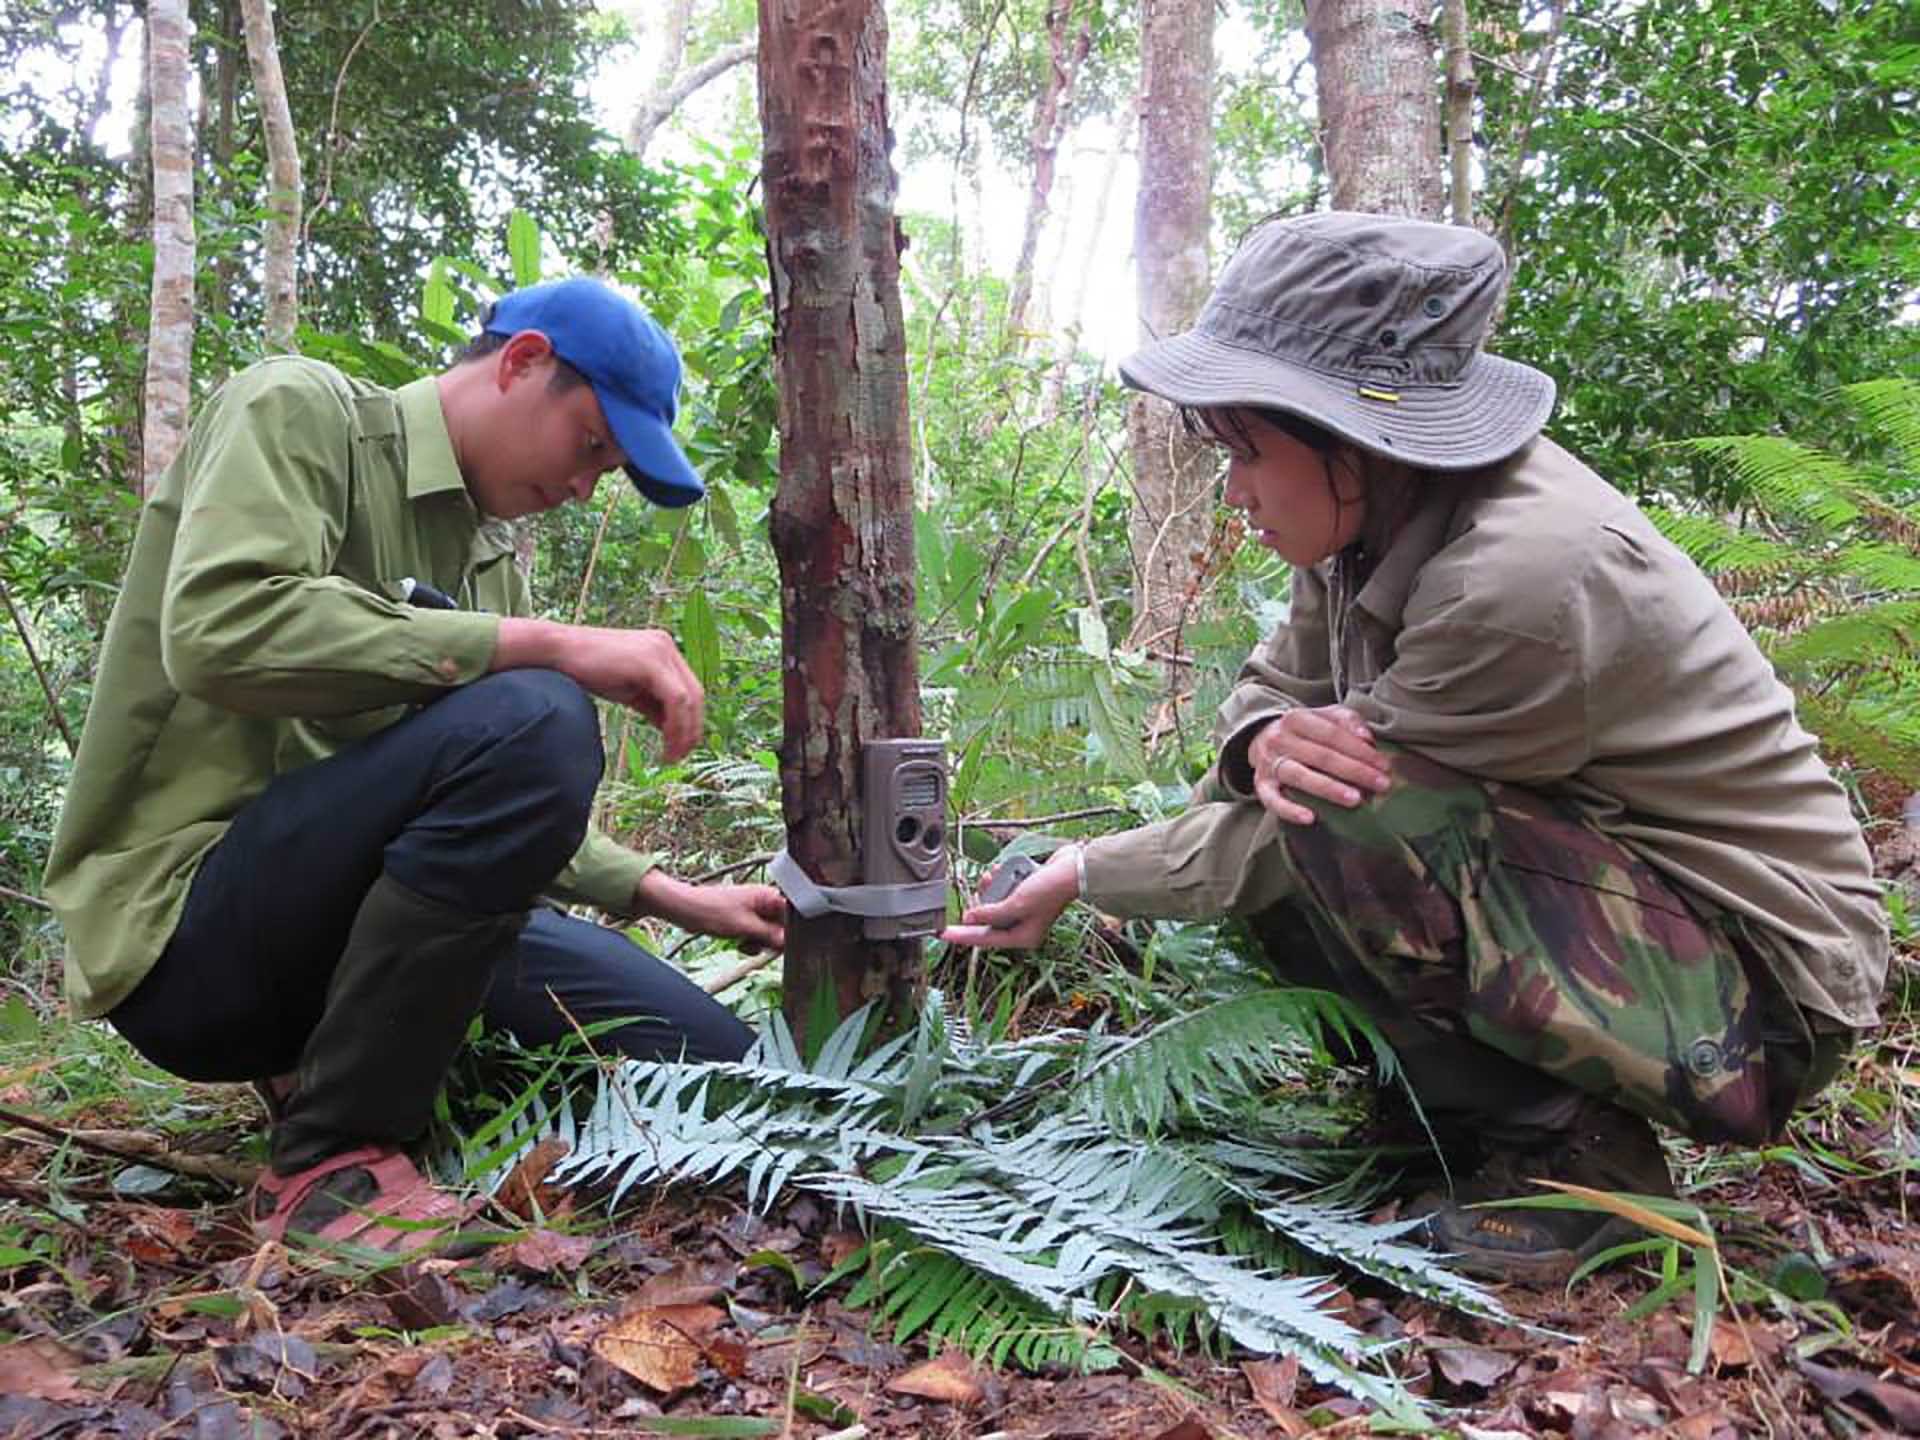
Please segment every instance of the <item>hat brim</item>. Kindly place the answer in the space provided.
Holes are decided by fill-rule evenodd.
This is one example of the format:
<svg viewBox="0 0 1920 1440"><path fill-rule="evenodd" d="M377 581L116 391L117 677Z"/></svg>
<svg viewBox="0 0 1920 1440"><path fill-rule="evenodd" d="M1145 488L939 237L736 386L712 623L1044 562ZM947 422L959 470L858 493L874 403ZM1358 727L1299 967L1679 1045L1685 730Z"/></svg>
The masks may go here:
<svg viewBox="0 0 1920 1440"><path fill-rule="evenodd" d="M662 508L682 508L705 498L706 488L663 420L642 407L625 402L596 385L595 392L614 438L627 456L626 472L641 495Z"/></svg>
<svg viewBox="0 0 1920 1440"><path fill-rule="evenodd" d="M1443 471L1469 471L1507 459L1537 437L1552 412L1556 393L1553 379L1531 367L1482 352L1476 356L1460 381L1445 385L1403 385L1392 391L1388 380L1377 388L1395 399L1367 398L1356 381L1326 375L1265 353L1234 346L1195 330L1152 344L1120 363L1123 382L1183 406L1260 408L1283 411L1320 425L1365 450L1421 468Z"/></svg>

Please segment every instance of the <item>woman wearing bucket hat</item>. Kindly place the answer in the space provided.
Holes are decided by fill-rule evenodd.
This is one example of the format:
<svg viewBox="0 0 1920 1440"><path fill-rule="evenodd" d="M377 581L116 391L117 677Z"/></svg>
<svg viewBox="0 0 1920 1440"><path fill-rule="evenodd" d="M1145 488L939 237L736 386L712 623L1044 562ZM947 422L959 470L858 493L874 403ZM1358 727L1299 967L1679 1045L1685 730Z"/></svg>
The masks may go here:
<svg viewBox="0 0 1920 1440"><path fill-rule="evenodd" d="M1065 848L1002 902L973 906L945 938L975 946L1033 946L1075 896L1118 916L1247 917L1283 980L1344 992L1394 1041L1410 1085L1463 1183L1420 1200L1433 1242L1489 1278L1550 1282L1619 1238L1619 1223L1594 1213L1466 1208L1556 1179L1613 1191L1672 1193L1654 1121L1707 1141L1763 1142L1833 1075L1856 1032L1874 1023L1890 945L1867 850L1845 796L1794 719L1792 699L1710 583L1620 494L1540 433L1555 400L1548 377L1482 350L1505 284L1501 249L1474 230L1339 212L1263 223L1232 257L1193 330L1148 347L1120 367L1126 382L1178 404L1190 429L1228 452L1227 494L1262 542L1295 565L1288 620L1253 653L1220 714L1218 759L1178 818Z"/></svg>

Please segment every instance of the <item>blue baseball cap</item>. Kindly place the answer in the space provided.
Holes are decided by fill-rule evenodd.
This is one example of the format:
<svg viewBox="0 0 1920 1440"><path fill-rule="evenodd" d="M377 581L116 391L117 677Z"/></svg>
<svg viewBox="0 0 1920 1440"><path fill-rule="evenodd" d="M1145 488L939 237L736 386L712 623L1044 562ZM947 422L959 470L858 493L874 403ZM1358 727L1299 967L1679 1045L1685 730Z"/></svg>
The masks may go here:
<svg viewBox="0 0 1920 1440"><path fill-rule="evenodd" d="M641 306L597 279L578 277L520 289L498 299L482 321L485 333L507 336L530 330L545 334L556 356L580 372L591 385L615 439L628 458L627 473L641 494L660 507L681 508L704 498L706 488L670 432L677 413L682 364L673 341Z"/></svg>

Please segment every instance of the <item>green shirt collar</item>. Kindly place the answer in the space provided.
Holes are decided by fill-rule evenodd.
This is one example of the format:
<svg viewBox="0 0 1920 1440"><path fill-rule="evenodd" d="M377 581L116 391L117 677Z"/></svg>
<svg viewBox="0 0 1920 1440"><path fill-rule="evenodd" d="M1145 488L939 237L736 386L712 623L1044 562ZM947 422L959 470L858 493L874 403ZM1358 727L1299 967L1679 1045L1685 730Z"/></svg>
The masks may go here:
<svg viewBox="0 0 1920 1440"><path fill-rule="evenodd" d="M405 385L394 394L406 435L406 490L409 500L453 490L465 492L465 482L458 467L439 396L436 377L428 376Z"/></svg>

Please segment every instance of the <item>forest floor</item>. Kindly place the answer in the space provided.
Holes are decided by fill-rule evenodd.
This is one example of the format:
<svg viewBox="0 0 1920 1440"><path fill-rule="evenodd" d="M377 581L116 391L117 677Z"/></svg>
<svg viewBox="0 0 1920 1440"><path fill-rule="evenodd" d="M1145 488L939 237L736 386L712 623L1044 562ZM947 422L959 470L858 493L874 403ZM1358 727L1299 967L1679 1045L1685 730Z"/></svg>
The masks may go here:
<svg viewBox="0 0 1920 1440"><path fill-rule="evenodd" d="M482 1254L372 1270L336 1255L255 1245L242 1219L237 1185L260 1152L261 1114L247 1091L166 1082L98 1027L65 1026L56 1046L20 1032L17 1002L0 1008L0 1440L79 1436L265 1437L739 1435L809 1437L1107 1437L1154 1440L1375 1433L1380 1418L1281 1359L1180 1353L1129 1340L1126 1371L1089 1376L1019 1374L891 1343L889 1323L822 1297L813 1285L859 1243L808 1196L757 1217L719 1195L663 1190L614 1219L544 1186ZM1920 968L1907 953L1889 990L1890 1023L1824 1098L1764 1152L1672 1148L1682 1190L1713 1229L1710 1246L1651 1239L1649 1254L1551 1292L1499 1291L1520 1325L1496 1325L1355 1283L1334 1301L1362 1331L1399 1342L1399 1370L1442 1428L1467 1437L1665 1435L1700 1440L1737 1436L1920 1434L1920 1148L1909 1118L1920 1112ZM226 1181L192 1182L128 1158L157 1136Z"/></svg>

